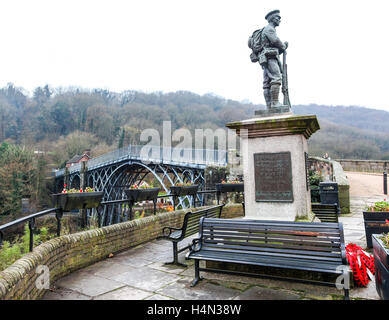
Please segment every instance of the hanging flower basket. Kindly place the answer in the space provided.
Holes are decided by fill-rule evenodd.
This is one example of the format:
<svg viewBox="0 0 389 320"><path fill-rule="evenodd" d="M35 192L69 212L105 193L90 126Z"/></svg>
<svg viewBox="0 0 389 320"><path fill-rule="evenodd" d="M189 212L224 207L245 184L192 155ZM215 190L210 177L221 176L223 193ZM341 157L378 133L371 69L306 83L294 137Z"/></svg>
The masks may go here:
<svg viewBox="0 0 389 320"><path fill-rule="evenodd" d="M189 195L195 196L198 190L199 185L198 184L194 184L192 185L185 185L179 186L181 185L171 186L170 189L170 193L174 196L180 197L184 196Z"/></svg>
<svg viewBox="0 0 389 320"><path fill-rule="evenodd" d="M160 189L158 188L146 188L140 189L142 188L139 188L135 189L126 189L125 192L127 199L135 203L135 202L151 200L151 201L156 202Z"/></svg>
<svg viewBox="0 0 389 320"><path fill-rule="evenodd" d="M73 193L64 193L52 194L53 207L58 208L62 208L63 211L70 211L74 210L95 208L99 206L103 196L103 192L75 192Z"/></svg>
<svg viewBox="0 0 389 320"><path fill-rule="evenodd" d="M244 192L244 183L230 183L226 182L228 183L217 183L216 186L216 190L221 193L234 192Z"/></svg>

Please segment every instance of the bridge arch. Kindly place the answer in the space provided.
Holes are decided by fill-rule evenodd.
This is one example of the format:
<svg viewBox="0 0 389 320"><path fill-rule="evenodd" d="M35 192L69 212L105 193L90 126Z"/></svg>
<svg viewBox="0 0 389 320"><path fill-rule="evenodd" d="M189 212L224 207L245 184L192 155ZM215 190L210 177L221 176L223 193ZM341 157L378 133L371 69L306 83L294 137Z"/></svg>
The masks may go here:
<svg viewBox="0 0 389 320"><path fill-rule="evenodd" d="M148 163L146 164L139 160L130 160L110 168L102 168L88 172L86 179L88 185L93 187L99 191L104 191L103 201L110 201L127 199L123 190L136 183L139 184L151 175L157 180L162 190L168 193L170 186L181 182L186 182L199 183L201 188L205 183L204 178L203 169L194 169L176 166L167 165L160 163ZM116 223L127 219L123 215L123 205L111 205L109 209L105 209L101 218L105 225ZM194 205L192 197L186 196L178 199L177 208L186 208ZM168 199L172 202L174 198L171 197ZM77 179L75 176L73 179Z"/></svg>

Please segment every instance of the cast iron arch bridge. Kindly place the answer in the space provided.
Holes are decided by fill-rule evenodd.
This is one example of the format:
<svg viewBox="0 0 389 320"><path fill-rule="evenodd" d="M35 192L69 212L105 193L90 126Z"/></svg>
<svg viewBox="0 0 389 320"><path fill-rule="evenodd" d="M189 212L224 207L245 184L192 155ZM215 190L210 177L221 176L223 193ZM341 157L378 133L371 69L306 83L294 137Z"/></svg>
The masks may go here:
<svg viewBox="0 0 389 320"><path fill-rule="evenodd" d="M56 192L61 192L65 181L69 188L78 188L82 185L92 187L97 191L104 191L103 202L108 202L127 199L123 190L136 183L141 183L147 176L152 175L159 183L164 191L168 194L170 186L180 183L194 183L199 185L199 190L203 190L205 183L205 170L208 166L219 167L226 167L228 162L226 150L194 149L174 148L151 146L130 145L87 161L84 169L81 163L72 166L67 170L63 169L55 171ZM125 215L123 202L115 205L107 206L103 210L102 225L108 225L122 221ZM193 197L180 197L177 207L185 208L193 206ZM197 194L197 200L202 201L203 194Z"/></svg>

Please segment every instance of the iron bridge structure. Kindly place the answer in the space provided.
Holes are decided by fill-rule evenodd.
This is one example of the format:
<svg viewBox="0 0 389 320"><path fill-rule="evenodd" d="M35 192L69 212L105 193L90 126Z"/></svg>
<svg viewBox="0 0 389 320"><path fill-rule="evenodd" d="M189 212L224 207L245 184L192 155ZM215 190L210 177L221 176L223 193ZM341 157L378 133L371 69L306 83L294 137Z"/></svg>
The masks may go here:
<svg viewBox="0 0 389 320"><path fill-rule="evenodd" d="M68 168L55 171L55 192L61 192L65 183L71 188L92 187L96 191L104 191L102 203L109 202L110 204L98 209L102 210L101 225L108 225L124 221L128 219L127 207L124 202L116 201L127 199L124 190L134 184L139 184L151 175L156 179L161 187L161 192L165 192L169 199L170 187L180 183L191 183L199 185L199 190L203 190L205 183L205 170L208 166L219 167L226 167L228 162L228 153L224 150L194 149L183 149L149 146L130 145L125 147L89 160L85 164L79 163ZM193 196L179 197L176 208L187 208L193 206ZM203 201L204 194L198 193L196 201ZM89 216L96 215L96 210L90 210ZM170 197L171 204L174 197ZM115 201L119 203L111 203Z"/></svg>

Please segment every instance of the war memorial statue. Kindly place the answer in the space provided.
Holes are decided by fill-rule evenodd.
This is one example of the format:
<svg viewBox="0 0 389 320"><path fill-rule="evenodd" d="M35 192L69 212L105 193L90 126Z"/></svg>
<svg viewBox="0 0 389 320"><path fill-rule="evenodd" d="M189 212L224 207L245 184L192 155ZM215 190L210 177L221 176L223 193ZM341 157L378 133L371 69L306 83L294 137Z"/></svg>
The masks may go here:
<svg viewBox="0 0 389 320"><path fill-rule="evenodd" d="M263 110L257 110L254 117L247 119L234 121L226 124L227 128L234 130L240 137L240 147L241 151L244 187L245 218L250 219L264 220L295 221L301 219L309 219L311 212L311 200L309 184L308 145L308 138L321 128L315 115L297 115L293 114L289 100L287 75L286 54L288 43L280 40L276 33L276 29L280 24L281 19L279 10L273 10L266 15L268 25L261 29L255 31L249 39L249 46L252 52L250 57L252 61L261 65L264 74L263 85L267 108ZM279 98L281 86L284 98L281 104ZM280 59L281 54L283 58L283 64Z"/></svg>
<svg viewBox="0 0 389 320"><path fill-rule="evenodd" d="M278 37L276 33L276 29L280 24L281 21L280 10L273 10L267 14L265 18L268 22L268 25L261 29L254 31L248 42L249 47L252 51L250 58L253 63L259 62L263 70L263 87L267 110L264 112L256 111L256 114L276 113L289 112L291 108L289 100L287 77L286 50L288 47L288 42L282 42ZM279 96L281 85L284 98L283 105L279 101ZM280 54L283 54L283 64L281 64L280 58Z"/></svg>

